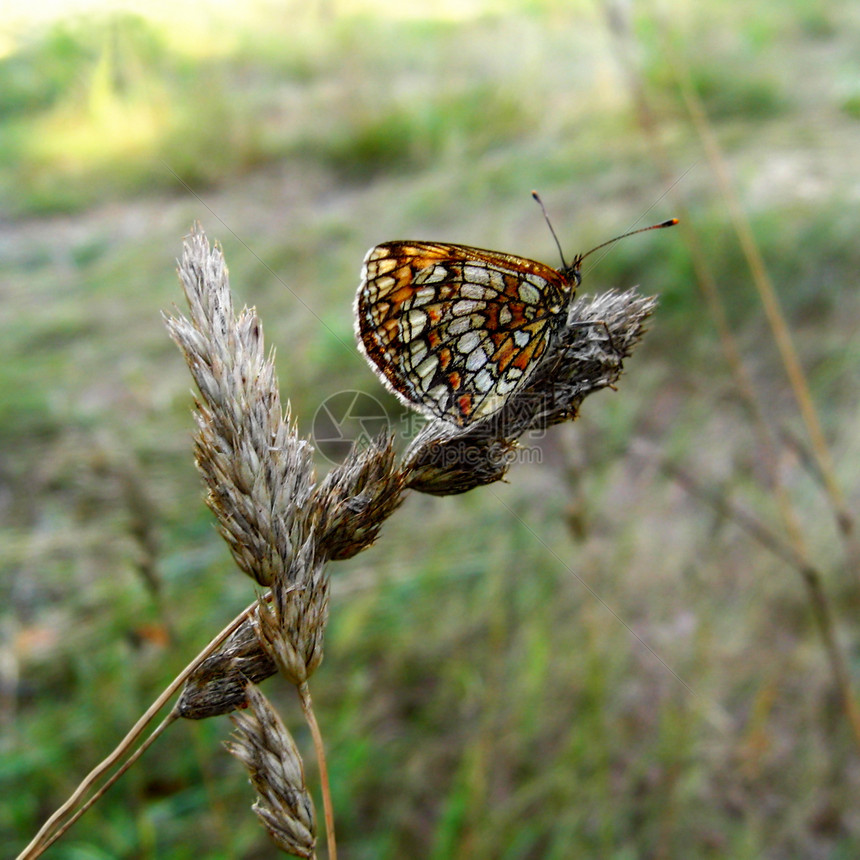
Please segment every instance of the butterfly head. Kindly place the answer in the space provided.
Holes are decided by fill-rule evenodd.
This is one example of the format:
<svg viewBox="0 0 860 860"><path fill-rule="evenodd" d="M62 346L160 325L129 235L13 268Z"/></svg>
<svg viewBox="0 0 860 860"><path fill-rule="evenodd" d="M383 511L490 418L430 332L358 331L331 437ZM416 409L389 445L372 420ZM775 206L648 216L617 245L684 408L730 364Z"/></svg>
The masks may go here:
<svg viewBox="0 0 860 860"><path fill-rule="evenodd" d="M573 293L581 283L581 267L584 259L596 251L613 244L619 240L635 234L676 225L679 219L673 218L663 222L646 227L632 230L615 237L598 245L586 252L577 255L570 265L566 263L561 246L540 196L536 191L532 191L532 196L540 206L547 224L558 248L562 261L562 267L558 270L567 283L572 286Z"/></svg>
<svg viewBox="0 0 860 860"><path fill-rule="evenodd" d="M574 293L581 283L581 265L584 255L578 254L569 265L563 263L562 267L558 270L566 282L571 285L571 293Z"/></svg>

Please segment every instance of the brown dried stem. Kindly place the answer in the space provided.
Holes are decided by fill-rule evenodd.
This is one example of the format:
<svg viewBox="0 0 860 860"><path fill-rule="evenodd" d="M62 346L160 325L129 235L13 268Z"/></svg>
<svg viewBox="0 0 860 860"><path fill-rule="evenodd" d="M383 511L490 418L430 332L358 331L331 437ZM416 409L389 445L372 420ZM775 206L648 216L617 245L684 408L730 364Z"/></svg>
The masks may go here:
<svg viewBox="0 0 860 860"><path fill-rule="evenodd" d="M853 535L854 519L835 474L834 462L813 401L802 365L798 356L775 289L766 267L746 214L734 188L725 159L702 104L691 81L689 71L680 61L667 37L664 42L683 100L701 141L710 164L717 178L736 233L750 269L755 287L763 306L804 424L846 550L848 566L855 579L860 583L860 550Z"/></svg>
<svg viewBox="0 0 860 860"><path fill-rule="evenodd" d="M799 516L786 490L778 463L779 440L757 394L728 321L720 292L682 199L673 193L676 182L639 72L632 59L637 53L632 49L629 24L617 8L606 6L609 28L620 42L619 61L625 71L641 126L649 140L655 160L681 218L681 227L690 250L697 281L718 331L722 348L739 393L753 422L753 427L764 455L761 460L767 472L787 536L787 543L768 530L766 534L758 526L753 530L761 540L800 573L827 655L833 677L856 743L860 746L860 716L845 658L835 635L832 609L823 586L823 575L810 559ZM679 73L676 57L673 62L684 99L719 181L778 345L813 445L815 457L844 541L848 567L860 578L859 551L852 534L853 523L833 473L831 458L773 286L768 276L748 222L732 185L722 153L687 73ZM668 56L675 58L670 38L663 39Z"/></svg>
<svg viewBox="0 0 860 860"><path fill-rule="evenodd" d="M824 644L834 681L856 744L860 748L860 710L853 695L848 664L837 640L832 609L823 587L823 577L820 569L811 564L805 556L798 554L795 548L751 513L729 499L724 493L705 487L681 466L660 455L654 446L642 440L636 440L636 448L651 461L657 460L662 471L673 479L691 495L707 504L721 515L734 522L760 544L792 567L801 575L816 625Z"/></svg>
<svg viewBox="0 0 860 860"><path fill-rule="evenodd" d="M246 622L249 614L257 606L256 601L238 615L218 634L208 644L183 670L157 698L112 752L83 779L73 794L44 824L33 839L18 856L15 860L31 860L41 855L68 827L65 823L70 820L75 821L92 805L88 800L83 809L79 811L82 799L104 775L128 753L132 745L143 733L158 713L183 684L195 675L210 656L215 653L230 636ZM182 715L174 711L145 742L146 747L173 721L173 714ZM112 777L105 786L105 791L127 768L123 767L116 778ZM140 756L136 751L131 757L134 761ZM105 792L99 789L98 797Z"/></svg>
<svg viewBox="0 0 860 860"><path fill-rule="evenodd" d="M254 716L237 721L238 736L231 749L248 767L260 798L254 808L275 842L308 857L314 856L313 820L309 817L300 759L287 731L254 685L278 671L296 687L313 738L319 764L330 858L336 857L333 807L321 733L312 706L307 680L321 663L330 592L327 562L351 557L375 542L384 521L397 509L407 488L439 495L458 493L504 478L522 433L575 418L585 396L617 383L626 358L640 338L655 301L631 291L578 300L528 384L492 419L463 430L432 421L416 437L398 463L390 433L356 449L320 483L316 481L310 443L299 438L287 408L282 410L272 358L264 354L262 326L253 309L234 314L224 258L199 229L187 239L179 271L191 316L166 318L167 329L182 351L198 387L195 447L197 465L208 487L207 501L238 566L257 583L271 589L225 628L159 698L116 751L85 780L72 798L49 820L18 860L35 857L71 823L67 817L94 783L116 762L180 685L185 685L177 705L155 736L177 716L198 719L249 707Z"/></svg>
<svg viewBox="0 0 860 860"><path fill-rule="evenodd" d="M329 779L323 740L313 708L310 691L307 683L301 683L297 688L302 709L311 732L316 753L320 777L321 790L323 801L329 860L336 860L337 854L334 827L334 818Z"/></svg>
<svg viewBox="0 0 860 860"><path fill-rule="evenodd" d="M707 306L709 314L716 327L723 353L741 400L752 420L753 428L763 455L761 459L778 504L785 527L797 553L807 555L799 518L787 493L778 463L778 447L777 442L743 358L725 309L721 293L704 251L695 227L695 221L685 204L683 197L675 192L677 182L670 159L662 142L657 121L648 99L641 75L632 58L638 53L632 47L628 23L615 7L607 7L610 30L619 41L618 60L626 74L639 122L650 144L654 160L680 217L680 227L690 254L697 283Z"/></svg>

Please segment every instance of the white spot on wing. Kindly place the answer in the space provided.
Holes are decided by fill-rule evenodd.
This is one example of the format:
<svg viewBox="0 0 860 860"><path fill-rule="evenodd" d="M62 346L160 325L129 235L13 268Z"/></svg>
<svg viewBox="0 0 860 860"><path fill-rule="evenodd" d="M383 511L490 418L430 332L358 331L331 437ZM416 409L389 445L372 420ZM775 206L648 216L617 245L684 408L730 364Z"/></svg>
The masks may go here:
<svg viewBox="0 0 860 860"><path fill-rule="evenodd" d="M487 363L488 359L486 353L481 347L471 352L468 357L465 365L467 370L474 372L479 370Z"/></svg>
<svg viewBox="0 0 860 860"><path fill-rule="evenodd" d="M483 303L471 300L459 300L453 304L451 311L454 316L464 316L470 314L479 309L483 309Z"/></svg>
<svg viewBox="0 0 860 860"><path fill-rule="evenodd" d="M482 393L489 391L493 386L493 379L490 373L486 370L483 370L474 377L474 386Z"/></svg>
<svg viewBox="0 0 860 860"><path fill-rule="evenodd" d="M521 300L528 305L537 305L540 301L540 292L531 284L525 281L522 281L519 286L518 292Z"/></svg>
<svg viewBox="0 0 860 860"><path fill-rule="evenodd" d="M478 285L485 285L489 283L490 278L490 274L489 270L482 266L466 265L463 269L463 274L464 280L468 283L472 283Z"/></svg>
<svg viewBox="0 0 860 860"><path fill-rule="evenodd" d="M416 366L424 360L428 351L428 345L425 339L417 339L409 344L411 359L410 365Z"/></svg>
<svg viewBox="0 0 860 860"><path fill-rule="evenodd" d="M469 299L484 300L493 296L493 291L486 288L478 284L466 282L460 287L459 294L465 299Z"/></svg>
<svg viewBox="0 0 860 860"><path fill-rule="evenodd" d="M457 350L464 354L470 354L480 342L481 338L480 334L476 331L470 331L460 337L457 343Z"/></svg>
<svg viewBox="0 0 860 860"><path fill-rule="evenodd" d="M449 391L447 387L443 385L438 385L427 392L428 397L435 401L444 408L447 402L449 394Z"/></svg>
<svg viewBox="0 0 860 860"><path fill-rule="evenodd" d="M405 316L405 323L404 327L406 336L403 340L411 340L418 336L422 332L426 325L428 320L426 313L420 310L412 310Z"/></svg>
<svg viewBox="0 0 860 860"><path fill-rule="evenodd" d="M447 329L447 333L452 336L463 334L472 329L473 327L472 319L469 317L458 317L450 323Z"/></svg>
<svg viewBox="0 0 860 860"><path fill-rule="evenodd" d="M443 281L449 277L449 271L442 265L438 264L434 266L422 269L416 274L413 282L416 284L434 284Z"/></svg>
<svg viewBox="0 0 860 860"><path fill-rule="evenodd" d="M504 403L505 398L498 395L491 395L486 398L477 408L473 414L472 420L487 415L489 415L498 410Z"/></svg>
<svg viewBox="0 0 860 860"><path fill-rule="evenodd" d="M415 371L420 377L429 379L438 364L438 359L436 355L432 354L415 367Z"/></svg>
<svg viewBox="0 0 860 860"><path fill-rule="evenodd" d="M427 286L419 289L415 292L412 301L413 306L421 306L432 300L436 295L437 292L435 288L431 286Z"/></svg>

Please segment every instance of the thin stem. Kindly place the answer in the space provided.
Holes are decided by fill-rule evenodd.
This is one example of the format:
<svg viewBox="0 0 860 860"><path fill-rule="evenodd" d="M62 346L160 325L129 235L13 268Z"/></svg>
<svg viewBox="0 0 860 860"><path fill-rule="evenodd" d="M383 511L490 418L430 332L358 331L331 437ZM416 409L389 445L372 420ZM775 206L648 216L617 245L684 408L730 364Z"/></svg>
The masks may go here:
<svg viewBox="0 0 860 860"><path fill-rule="evenodd" d="M175 711L171 711L144 741L109 779L69 818L51 834L39 848L37 856L60 838L91 807L100 799L143 754L166 729L173 722L180 717Z"/></svg>
<svg viewBox="0 0 860 860"><path fill-rule="evenodd" d="M302 709L311 732L315 748L318 764L323 802L329 860L336 860L337 854L334 827L334 819L326 761L322 736L313 710L311 696L307 682L303 682L297 687Z"/></svg>
<svg viewBox="0 0 860 860"><path fill-rule="evenodd" d="M111 753L85 777L71 796L43 825L32 840L15 860L30 860L37 857L57 838L55 833L65 818L71 815L83 797L102 776L122 758L166 703L208 656L214 652L245 620L258 604L256 600L231 621L183 670L159 696ZM61 833L69 828L63 825ZM86 803L84 811L92 804ZM71 821L80 817L77 813ZM115 781L111 780L108 786Z"/></svg>
<svg viewBox="0 0 860 860"><path fill-rule="evenodd" d="M757 394L750 374L747 369L724 306L722 295L694 226L695 221L681 197L674 195L673 205L681 214L680 227L689 251L697 282L717 330L724 356L742 401L752 421L752 425L763 453L762 462L766 469L787 532L797 554L804 557L808 556L799 519L788 495L778 463L778 447L777 440ZM621 44L618 59L627 76L640 124L649 140L655 161L671 194L676 183L670 159L661 140L657 123L646 94L641 77L631 59L637 53L630 44ZM620 41L630 36L618 20L610 16L609 23L612 31Z"/></svg>
<svg viewBox="0 0 860 860"><path fill-rule="evenodd" d="M735 523L771 552L799 572L807 592L815 621L824 644L834 681L843 705L856 745L860 748L860 710L853 695L850 676L845 658L836 637L834 620L829 601L823 588L821 572L796 551L792 545L784 540L751 514L741 508L722 493L704 487L683 468L663 457L648 443L638 439L636 444L645 456L657 458L662 471L671 477L691 495L705 502L719 513Z"/></svg>
<svg viewBox="0 0 860 860"><path fill-rule="evenodd" d="M724 308L722 297L689 215L681 199L676 199L674 204L681 217L680 227L687 241L698 283L717 328L724 354L763 451L763 460L785 529L784 539L746 512L701 489L691 476L664 460L664 467L692 494L702 498L735 521L801 574L840 697L856 743L860 748L860 718L845 660L834 633L833 614L818 571L810 561L800 520L785 486L777 461L779 444L772 426L766 415L743 360ZM650 142L658 167L671 192L675 184L670 161L664 146L639 73L631 59L636 53L629 44L622 44L618 59L626 73L640 123ZM775 303L776 314L786 338L779 348L787 347L793 355L793 348L773 290L739 203L733 194L723 160L700 103L695 101L699 107L700 135L713 145L708 154L721 168L718 172L725 192L734 202L733 212L746 226L745 236L760 264L753 272L763 274ZM831 461L825 444L825 457L816 456L815 460L829 495L842 534L849 568L860 578L859 553L851 533L852 522L831 472L829 481L826 467ZM608 15L609 27L620 43L629 38L629 31L617 16ZM807 391L806 401L812 409L812 424L817 427L817 418ZM667 55L673 52L668 36L665 40ZM805 391L805 381L800 371L799 382Z"/></svg>
<svg viewBox="0 0 860 860"><path fill-rule="evenodd" d="M833 459L814 404L803 369L792 340L776 291L768 273L745 212L736 193L721 149L690 78L688 69L680 64L667 38L666 41L667 55L674 69L682 97L719 183L735 230L761 300L811 444L813 454L819 467L837 524L845 542L849 565L854 576L860 581L860 551L853 538L854 521L836 477Z"/></svg>
<svg viewBox="0 0 860 860"><path fill-rule="evenodd" d="M818 570L810 567L802 572L809 594L814 616L824 639L830 660L831 666L847 717L851 726L855 742L860 748L860 709L852 693L850 675L844 655L837 641L831 608L822 585L822 578Z"/></svg>

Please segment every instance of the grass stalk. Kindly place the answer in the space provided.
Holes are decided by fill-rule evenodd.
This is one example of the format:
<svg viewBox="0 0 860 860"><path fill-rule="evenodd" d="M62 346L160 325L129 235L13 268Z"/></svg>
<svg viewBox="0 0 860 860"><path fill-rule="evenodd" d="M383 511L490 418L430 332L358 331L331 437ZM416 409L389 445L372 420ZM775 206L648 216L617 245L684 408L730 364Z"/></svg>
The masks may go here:
<svg viewBox="0 0 860 860"><path fill-rule="evenodd" d="M158 697L111 753L84 778L67 801L52 814L21 853L17 856L16 860L31 860L39 856L87 810L127 769L125 765L100 788L94 797L82 803L84 797L109 770L121 761L157 714L209 655L213 654L230 635L242 624L257 605L256 600L239 614L218 634L208 644L182 671ZM171 713L144 743L143 748L131 754L129 762L136 760L139 756L172 721Z"/></svg>
<svg viewBox="0 0 860 860"><path fill-rule="evenodd" d="M302 710L311 732L318 764L320 779L320 785L323 802L327 844L329 860L336 860L337 854L334 825L334 816L327 765L322 735L313 708L311 695L307 682L302 682L297 688Z"/></svg>
<svg viewBox="0 0 860 860"><path fill-rule="evenodd" d="M639 440L636 445L651 459L656 458L662 471L674 480L690 495L704 502L721 515L735 523L755 540L798 572L801 576L818 632L824 645L832 676L856 746L860 751L860 709L853 693L850 674L844 653L838 642L832 608L823 586L822 572L796 551L795 546L763 523L756 517L733 502L723 493L704 487L688 471L664 457L649 443Z"/></svg>
<svg viewBox="0 0 860 860"><path fill-rule="evenodd" d="M688 68L682 63L667 37L664 41L667 56L675 75L683 101L717 180L742 250L748 264L756 290L762 303L803 422L808 434L813 455L820 471L825 489L845 545L847 564L860 585L860 550L854 537L854 518L847 506L843 492L836 478L833 459L777 294L756 241L747 216L736 192L721 148L691 79Z"/></svg>
<svg viewBox="0 0 860 860"><path fill-rule="evenodd" d="M637 53L629 48L630 32L623 18L607 9L608 26L619 43L618 59L627 79L639 122L650 144L655 162L671 194L690 253L698 284L718 333L723 353L764 455L763 461L786 534L786 541L760 523L733 511L733 518L800 573L854 740L860 750L860 716L845 658L835 634L832 611L820 571L810 562L800 518L785 486L778 464L779 441L758 396L729 323L721 295L694 227L694 220L678 195L673 194L676 179L639 71L631 59ZM733 190L722 154L689 78L685 75L683 89L695 114L691 113L713 168L717 174L754 277L799 404L813 442L813 454L842 534L849 566L856 576L860 577L856 560L859 556L852 535L853 522L833 474L832 460L777 298L741 206ZM664 40L667 55L674 56L667 36ZM676 480L681 475L674 466ZM684 480L688 489L694 484Z"/></svg>
<svg viewBox="0 0 860 860"><path fill-rule="evenodd" d="M176 712L172 710L162 721L109 778L83 803L67 818L53 831L37 846L35 853L27 856L37 857L58 840L131 768L144 753L179 716Z"/></svg>

